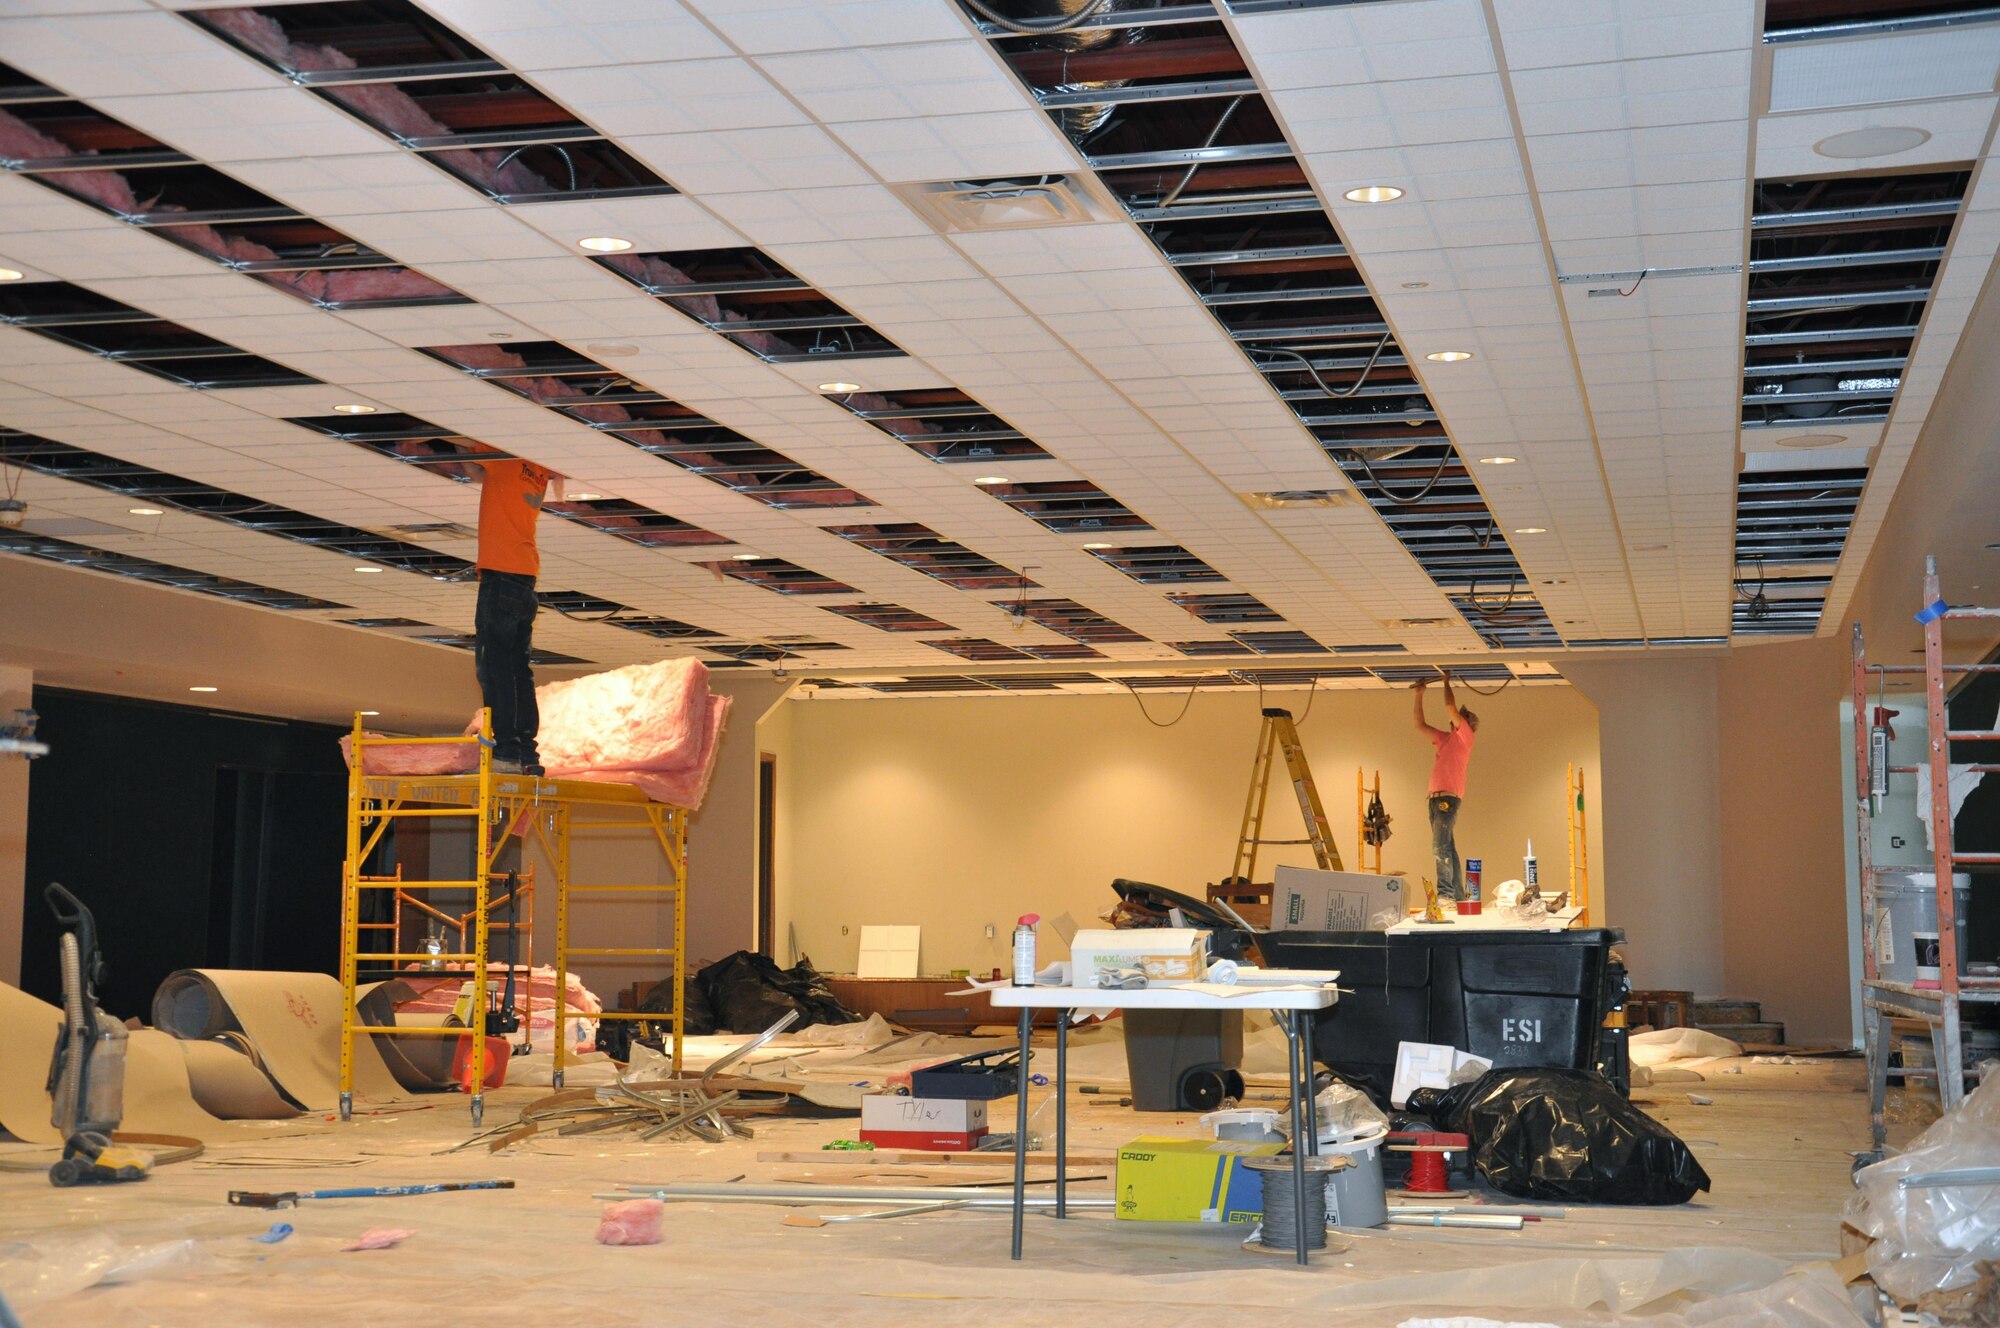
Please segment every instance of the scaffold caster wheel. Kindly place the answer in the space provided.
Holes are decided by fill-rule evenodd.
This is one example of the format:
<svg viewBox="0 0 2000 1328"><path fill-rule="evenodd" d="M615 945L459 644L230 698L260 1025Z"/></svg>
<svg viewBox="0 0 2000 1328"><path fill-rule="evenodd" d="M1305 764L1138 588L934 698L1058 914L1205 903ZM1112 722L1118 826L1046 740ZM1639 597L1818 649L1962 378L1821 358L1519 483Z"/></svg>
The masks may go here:
<svg viewBox="0 0 2000 1328"><path fill-rule="evenodd" d="M475 1128L481 1126L483 1122L483 1095L473 1095L470 1104L471 1123Z"/></svg>
<svg viewBox="0 0 2000 1328"><path fill-rule="evenodd" d="M561 1090L564 1085L564 1072L559 1070L553 1073L552 1080L552 1085L556 1090Z"/></svg>
<svg viewBox="0 0 2000 1328"><path fill-rule="evenodd" d="M351 1092L344 1091L339 1094L339 1117L344 1122L351 1121L352 1117L353 1096Z"/></svg>
<svg viewBox="0 0 2000 1328"><path fill-rule="evenodd" d="M1852 1155L1853 1159L1850 1176L1857 1176L1862 1169L1884 1160L1886 1154L1881 1150L1871 1150L1864 1152L1857 1152Z"/></svg>

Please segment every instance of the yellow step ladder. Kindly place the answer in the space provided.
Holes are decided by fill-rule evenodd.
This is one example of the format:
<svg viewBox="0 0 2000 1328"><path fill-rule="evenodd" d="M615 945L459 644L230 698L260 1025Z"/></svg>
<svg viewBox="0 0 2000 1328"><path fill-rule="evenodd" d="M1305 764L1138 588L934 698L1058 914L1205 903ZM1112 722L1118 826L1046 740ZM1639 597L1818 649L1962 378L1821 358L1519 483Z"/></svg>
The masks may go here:
<svg viewBox="0 0 2000 1328"><path fill-rule="evenodd" d="M1263 719L1231 879L1246 883L1253 881L1259 846L1311 844L1320 870L1342 871L1341 859L1333 840L1330 824L1313 780L1291 711L1280 708L1264 708ZM1263 833L1270 779L1281 752L1305 824L1305 839L1266 839Z"/></svg>

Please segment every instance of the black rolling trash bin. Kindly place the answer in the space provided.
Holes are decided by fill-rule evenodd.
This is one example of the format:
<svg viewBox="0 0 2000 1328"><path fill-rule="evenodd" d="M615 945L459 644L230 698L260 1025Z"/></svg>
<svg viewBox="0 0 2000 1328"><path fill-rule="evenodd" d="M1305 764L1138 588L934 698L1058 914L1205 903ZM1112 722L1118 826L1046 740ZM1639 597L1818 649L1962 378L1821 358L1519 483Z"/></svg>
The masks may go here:
<svg viewBox="0 0 2000 1328"><path fill-rule="evenodd" d="M1618 999L1619 974L1610 959L1611 948L1625 938L1616 928L1551 931L1480 930L1443 927L1409 933L1284 931L1262 933L1256 940L1270 966L1340 970L1340 1002L1319 1014L1314 1032L1320 1062L1387 1097L1401 1041L1450 1045L1491 1061L1495 1068L1525 1066L1594 1070L1600 1063L1603 1019Z"/></svg>

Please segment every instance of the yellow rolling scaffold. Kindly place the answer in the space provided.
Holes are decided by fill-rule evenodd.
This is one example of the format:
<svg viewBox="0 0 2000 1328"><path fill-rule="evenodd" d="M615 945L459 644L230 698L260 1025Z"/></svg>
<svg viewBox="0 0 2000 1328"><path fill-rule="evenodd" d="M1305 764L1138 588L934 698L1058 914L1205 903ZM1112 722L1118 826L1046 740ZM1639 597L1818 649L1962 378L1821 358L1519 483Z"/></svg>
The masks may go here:
<svg viewBox="0 0 2000 1328"><path fill-rule="evenodd" d="M484 996L473 1001L470 1028L370 1026L358 1016L360 966L459 965L463 973L505 980L490 973L490 932L497 863L511 838L538 843L552 869L555 887L555 1087L561 1087L570 1050L566 1023L583 1018L638 1020L671 1027L672 1074L681 1070L684 1032L688 809L654 801L633 786L507 774L492 770L490 719L482 710L478 734L391 738L367 734L357 713L352 734L343 883L341 980L344 988L341 1042L340 1114L350 1120L358 1037L469 1037L470 1117L476 1126L483 1120L486 1042L482 1032ZM385 953L361 950L363 891L391 890L404 900L435 891L471 892L472 906L458 929L461 948L457 953L402 953L398 936ZM402 820L471 819L474 831L474 862L484 866L469 879L412 879L401 874L366 876L363 868L392 825ZM672 958L672 1013L571 1009L567 1000L567 977L573 958ZM658 895L674 909L672 947L581 947L570 944L572 903L579 897ZM648 829L668 867L662 883L580 883L571 879L572 839L576 831ZM406 744L474 744L478 758L477 772L456 775L377 775L365 773L365 753ZM533 955L522 955L521 968L532 969Z"/></svg>

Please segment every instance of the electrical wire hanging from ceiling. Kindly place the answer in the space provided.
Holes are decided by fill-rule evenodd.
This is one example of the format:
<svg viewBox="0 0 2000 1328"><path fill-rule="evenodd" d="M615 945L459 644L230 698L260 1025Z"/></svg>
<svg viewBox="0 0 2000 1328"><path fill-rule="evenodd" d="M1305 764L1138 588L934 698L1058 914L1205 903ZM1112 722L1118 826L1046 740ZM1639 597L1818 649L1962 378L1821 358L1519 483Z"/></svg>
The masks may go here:
<svg viewBox="0 0 2000 1328"><path fill-rule="evenodd" d="M1158 728L1170 728L1178 724L1187 715L1193 697L1200 685L1199 679L1191 682L1180 710L1172 721L1162 721L1155 719L1147 709L1142 697L1128 679L1119 679L1121 683L1132 696L1142 715L1149 723Z"/></svg>
<svg viewBox="0 0 2000 1328"><path fill-rule="evenodd" d="M1231 100L1221 113L1213 127L1200 145L1200 151L1212 148L1244 99L1241 95ZM1157 206L1163 210L1171 206L1191 182L1203 163L1199 159L1191 162L1180 179L1170 191L1161 198Z"/></svg>
<svg viewBox="0 0 2000 1328"><path fill-rule="evenodd" d="M1297 362L1324 396L1338 400L1350 399L1360 393L1391 339L1390 334L1384 333L1354 384L1343 390L1337 390L1327 383L1308 357L1296 351L1281 347L1258 347L1259 353L1281 356ZM1432 492L1442 480L1453 458L1453 452L1447 443L1434 472L1413 494L1400 494L1389 488L1374 470L1365 452L1360 449L1349 449L1375 490L1396 506L1411 506L1420 502Z"/></svg>

